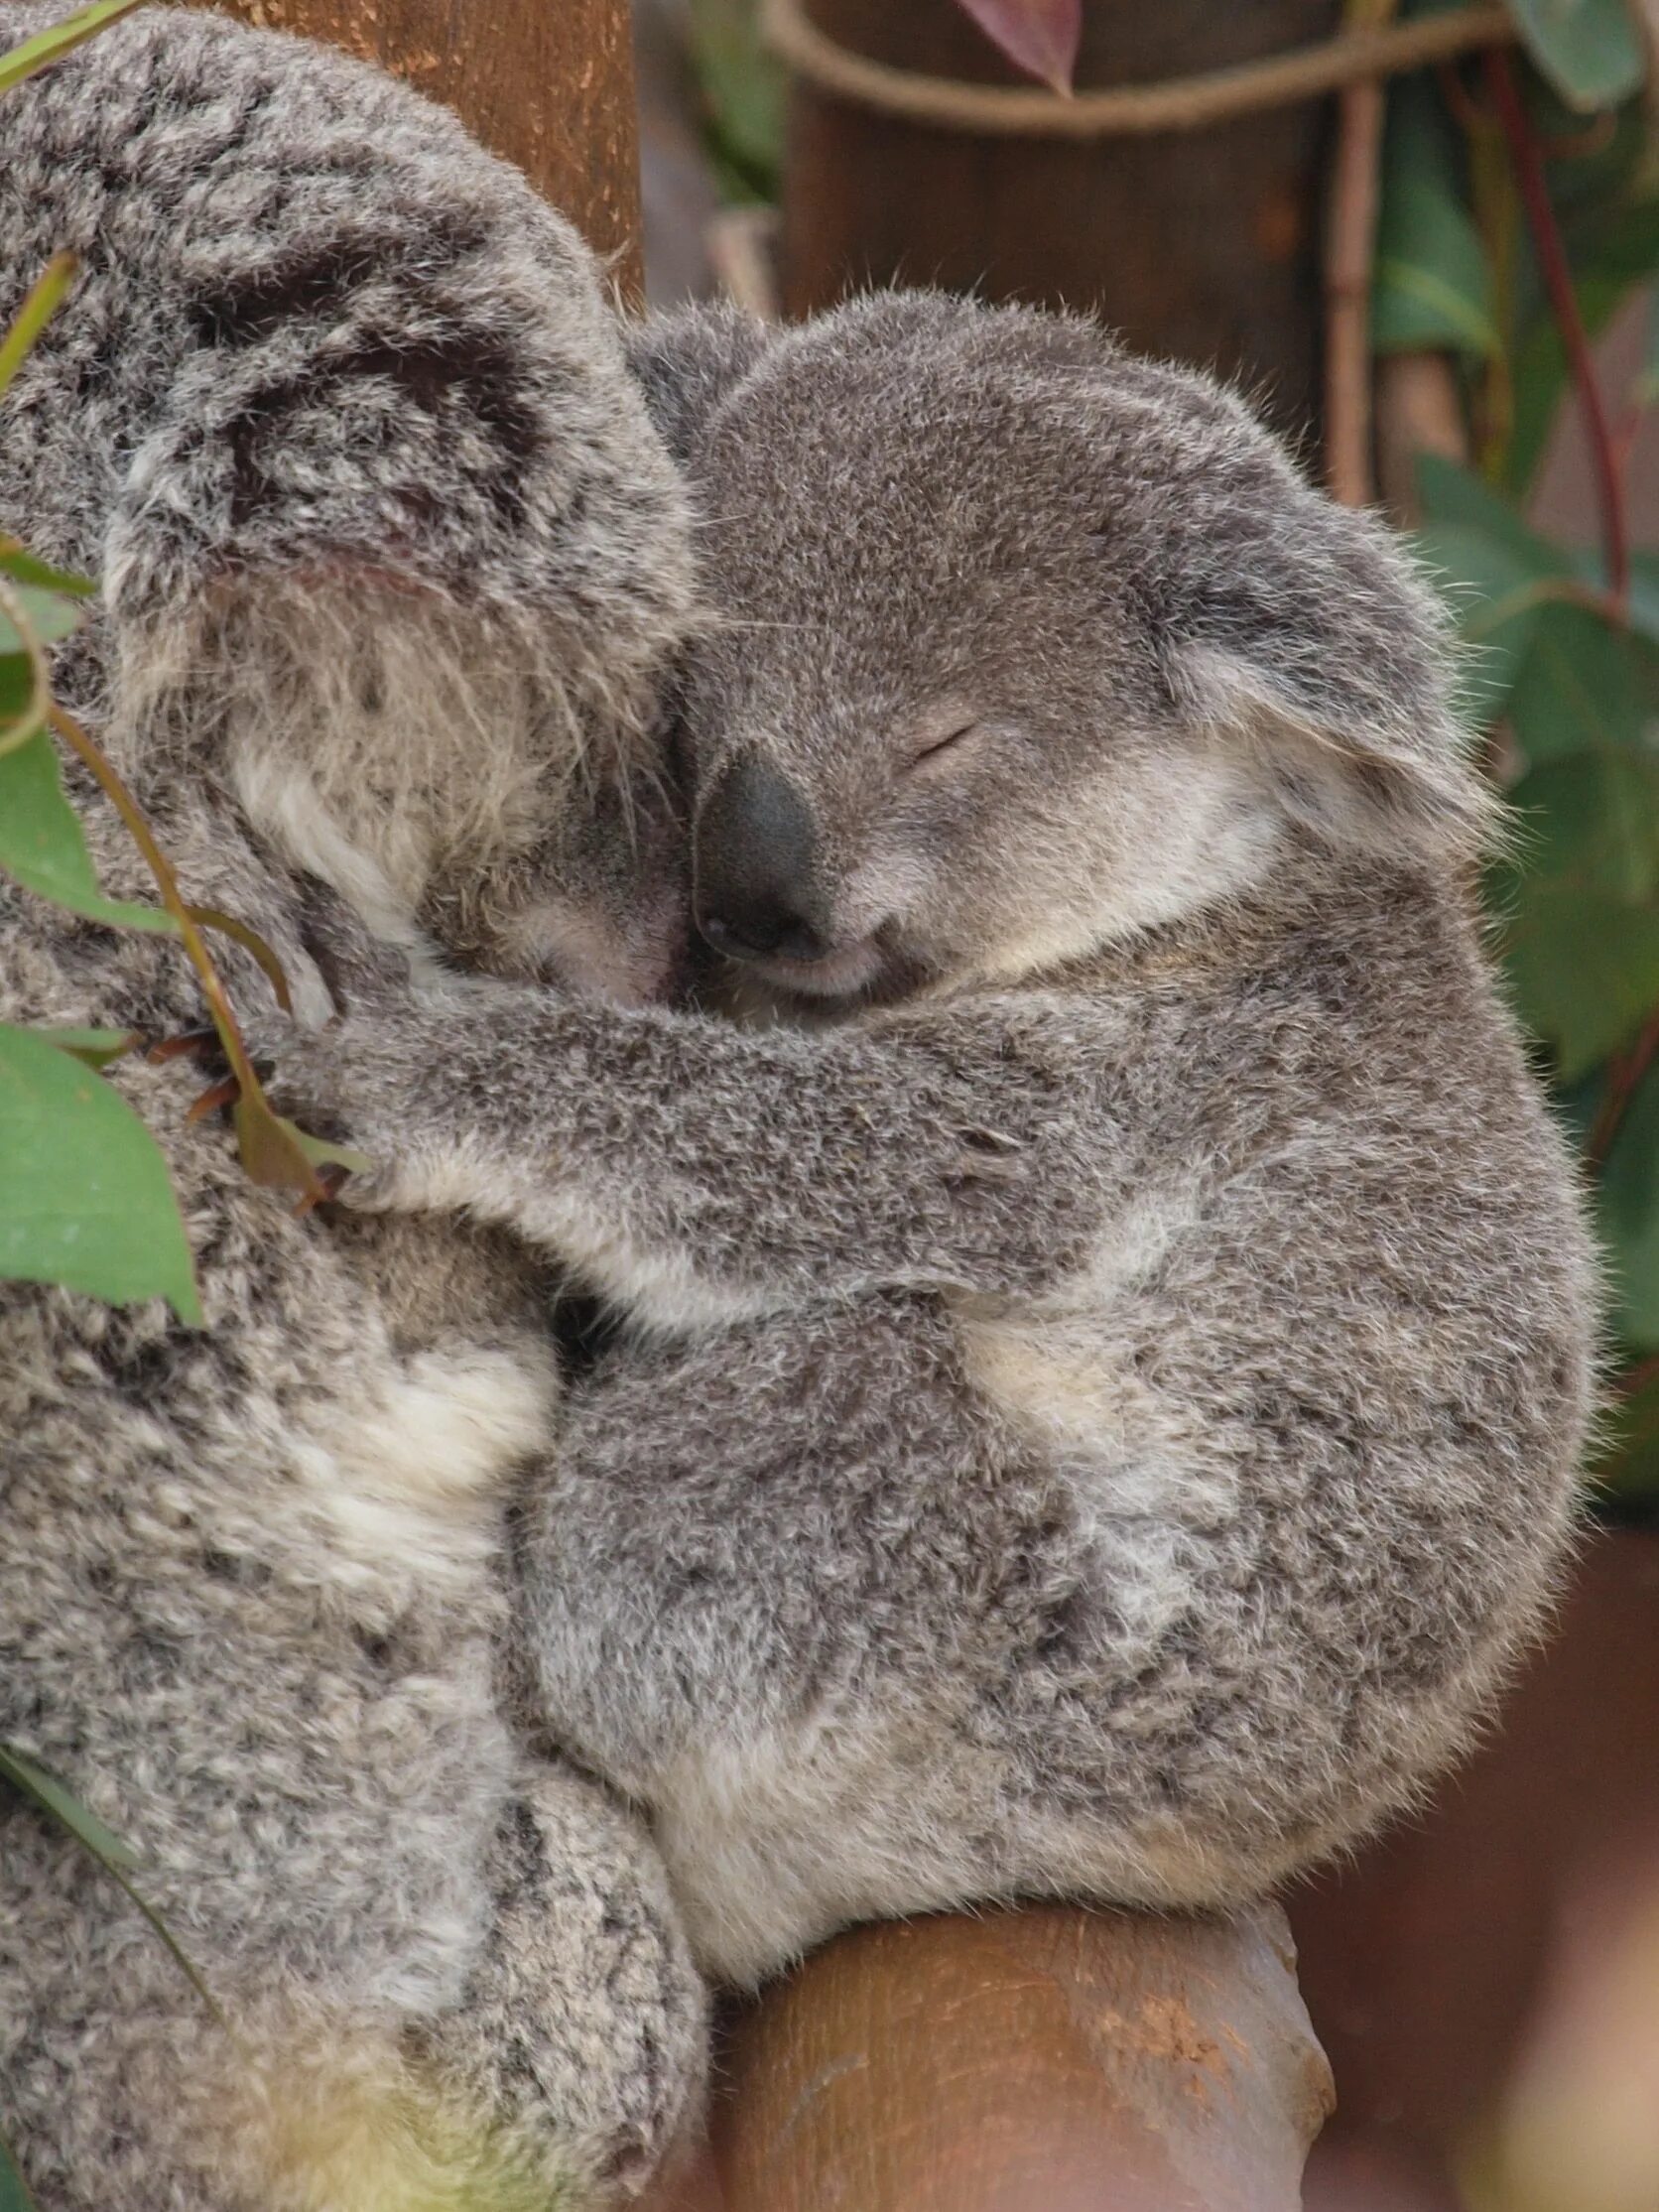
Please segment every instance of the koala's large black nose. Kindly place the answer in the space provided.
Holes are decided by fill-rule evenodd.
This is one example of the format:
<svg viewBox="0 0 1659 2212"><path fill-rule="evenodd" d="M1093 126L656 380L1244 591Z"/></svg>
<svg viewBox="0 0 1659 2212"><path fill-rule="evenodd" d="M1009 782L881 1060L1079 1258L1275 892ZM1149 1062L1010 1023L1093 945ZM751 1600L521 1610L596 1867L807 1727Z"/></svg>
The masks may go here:
<svg viewBox="0 0 1659 2212"><path fill-rule="evenodd" d="M759 757L741 756L720 778L700 811L696 831L696 920L700 931L712 948L731 959L749 960L780 956L802 960L820 959L830 948L828 913L816 879L819 857L815 823L806 797L786 776Z"/></svg>

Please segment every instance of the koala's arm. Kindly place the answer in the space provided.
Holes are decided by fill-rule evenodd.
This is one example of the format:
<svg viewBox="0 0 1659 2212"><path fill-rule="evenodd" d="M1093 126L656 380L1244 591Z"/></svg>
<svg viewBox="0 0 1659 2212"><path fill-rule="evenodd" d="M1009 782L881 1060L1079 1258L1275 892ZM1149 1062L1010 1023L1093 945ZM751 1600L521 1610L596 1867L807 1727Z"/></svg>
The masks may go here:
<svg viewBox="0 0 1659 2212"><path fill-rule="evenodd" d="M744 1031L710 1017L648 1009L628 1012L503 987L393 1013L349 1017L329 1031L292 1037L277 1066L280 1095L333 1112L377 1167L359 1200L379 1208L467 1210L550 1249L626 1307L668 1324L767 1310L805 1295L841 1294L881 1286L1004 1293L1033 1291L1074 1269L1135 1176L1109 1016L1088 1001L1010 995L829 1032Z"/></svg>

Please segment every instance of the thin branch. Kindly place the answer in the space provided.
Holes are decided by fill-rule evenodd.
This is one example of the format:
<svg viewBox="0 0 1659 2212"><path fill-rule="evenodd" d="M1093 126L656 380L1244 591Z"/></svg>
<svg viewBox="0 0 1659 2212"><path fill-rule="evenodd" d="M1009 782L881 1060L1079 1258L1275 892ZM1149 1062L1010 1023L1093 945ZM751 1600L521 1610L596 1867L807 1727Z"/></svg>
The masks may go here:
<svg viewBox="0 0 1659 2212"><path fill-rule="evenodd" d="M1078 139L1200 128L1222 120L1321 96L1361 79L1383 77L1511 41L1515 34L1506 8L1489 4L1462 5L1366 33L1350 33L1262 60L1150 84L1087 89L1068 98L1043 90L969 83L894 67L840 45L810 20L803 0L762 0L762 27L768 44L794 71L841 98L930 127L987 135L1046 136Z"/></svg>
<svg viewBox="0 0 1659 2212"><path fill-rule="evenodd" d="M1507 54L1493 50L1484 65L1498 118L1504 132L1542 275L1572 374L1596 480L1604 566L1609 594L1621 611L1627 601L1629 579L1629 539L1624 486L1607 413L1579 306L1568 256L1549 196L1542 156Z"/></svg>
<svg viewBox="0 0 1659 2212"><path fill-rule="evenodd" d="M1372 375L1369 338L1369 304L1380 188L1380 167L1386 96L1382 81L1374 78L1345 85L1339 96L1338 138L1331 193L1326 255L1326 447L1328 487L1339 501L1355 507L1369 504L1374 494L1372 463ZM1397 0L1347 0L1343 29L1350 35L1385 28Z"/></svg>

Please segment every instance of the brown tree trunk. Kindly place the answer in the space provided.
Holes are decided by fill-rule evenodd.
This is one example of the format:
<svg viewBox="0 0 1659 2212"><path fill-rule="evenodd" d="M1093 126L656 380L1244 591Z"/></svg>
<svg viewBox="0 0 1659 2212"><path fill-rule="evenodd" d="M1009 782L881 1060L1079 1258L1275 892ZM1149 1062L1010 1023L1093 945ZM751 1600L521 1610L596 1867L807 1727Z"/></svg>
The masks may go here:
<svg viewBox="0 0 1659 2212"><path fill-rule="evenodd" d="M1067 142L1030 137L989 139L912 124L830 97L802 81L795 91L784 200L782 256L785 312L799 315L827 305L857 284L922 283L1094 310L1138 348L1215 367L1255 388L1281 426L1298 431L1318 418L1320 187L1329 116L1322 102L1276 108L1193 132ZM1146 83L1266 56L1328 36L1338 23L1337 0L1160 0L1140 6L1097 2L1085 8L1079 85ZM979 82L1013 82L1012 72L951 0L809 0L812 20L843 46L895 66Z"/></svg>
<svg viewBox="0 0 1659 2212"><path fill-rule="evenodd" d="M726 2046L710 2166L676 2206L755 2212L1296 2212L1304 2155L1330 2105L1330 2075L1297 1992L1288 1935L1276 1907L1225 1922L1121 1914L1055 1905L872 1926L839 1938L738 2017Z"/></svg>
<svg viewBox="0 0 1659 2212"><path fill-rule="evenodd" d="M615 258L615 278L630 301L641 296L638 145L628 0L227 0L227 11L259 25L319 38L378 63L454 109L482 143L520 168L551 200L570 215L598 252Z"/></svg>

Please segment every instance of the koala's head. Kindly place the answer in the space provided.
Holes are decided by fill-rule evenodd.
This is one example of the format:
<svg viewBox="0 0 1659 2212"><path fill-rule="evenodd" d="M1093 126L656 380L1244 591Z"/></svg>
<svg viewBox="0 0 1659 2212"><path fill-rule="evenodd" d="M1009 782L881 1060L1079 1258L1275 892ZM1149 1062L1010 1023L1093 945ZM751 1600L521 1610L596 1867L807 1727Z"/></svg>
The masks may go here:
<svg viewBox="0 0 1659 2212"><path fill-rule="evenodd" d="M696 611L691 518L681 476L642 399L587 248L527 188L425 120L438 148L403 153L422 189L395 198L396 170L341 195L327 164L283 182L269 242L251 224L196 252L164 403L141 426L101 554L110 636L112 741L135 777L167 792L205 780L235 801L257 837L293 867L333 885L377 935L479 969L641 999L669 983L686 939L685 838L672 799L658 708ZM356 91L401 116L404 94L369 78ZM293 204L316 187L316 224Z"/></svg>
<svg viewBox="0 0 1659 2212"><path fill-rule="evenodd" d="M1448 710L1448 664L1437 610L1382 528L1317 494L1237 399L1204 378L1129 358L1090 323L921 294L877 296L786 332L711 312L641 327L632 342L635 371L700 502L702 582L713 623L687 667L679 711L695 805L695 919L707 942L774 991L838 1003L879 1000L955 980L1025 976L1252 884L1310 841L1434 859L1477 841L1483 811Z"/></svg>

